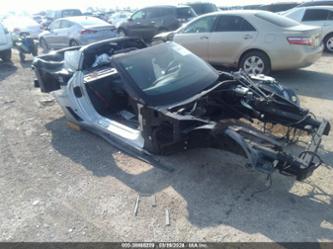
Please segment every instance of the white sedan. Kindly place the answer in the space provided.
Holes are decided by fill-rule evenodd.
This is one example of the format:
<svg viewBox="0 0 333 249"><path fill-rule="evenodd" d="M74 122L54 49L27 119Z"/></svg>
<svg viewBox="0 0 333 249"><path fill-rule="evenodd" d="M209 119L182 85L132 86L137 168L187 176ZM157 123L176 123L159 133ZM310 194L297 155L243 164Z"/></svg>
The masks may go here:
<svg viewBox="0 0 333 249"><path fill-rule="evenodd" d="M36 21L29 17L25 16L10 16L3 21L3 24L8 30L12 35L15 40L16 35L17 36L21 33L29 33L32 38L38 38L38 36L41 32L41 30L40 26Z"/></svg>
<svg viewBox="0 0 333 249"><path fill-rule="evenodd" d="M333 6L313 6L309 7L301 7L295 8L283 13L284 16L288 17L304 24L318 26L322 28L322 41L324 45L327 52L333 53Z"/></svg>
<svg viewBox="0 0 333 249"><path fill-rule="evenodd" d="M305 25L280 15L266 11L254 10L236 10L232 11L221 11L203 15L186 24L175 32L156 35L153 40L172 40L180 44L188 49L211 64L239 68L243 69L247 74L268 74L272 71L301 68L306 67L312 64L321 57L323 49L321 42L321 29L318 27Z"/></svg>

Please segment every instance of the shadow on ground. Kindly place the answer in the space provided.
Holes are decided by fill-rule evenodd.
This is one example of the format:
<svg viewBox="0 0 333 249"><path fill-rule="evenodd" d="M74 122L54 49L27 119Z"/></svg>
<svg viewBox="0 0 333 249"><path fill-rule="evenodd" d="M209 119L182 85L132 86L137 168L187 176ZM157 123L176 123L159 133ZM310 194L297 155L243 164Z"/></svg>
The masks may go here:
<svg viewBox="0 0 333 249"><path fill-rule="evenodd" d="M4 80L5 79L16 72L17 68L12 62L4 62L0 61L0 81Z"/></svg>
<svg viewBox="0 0 333 249"><path fill-rule="evenodd" d="M27 59L29 60L20 61L20 66L21 64L22 68L30 68L32 64L33 59L32 61L32 59Z"/></svg>
<svg viewBox="0 0 333 249"><path fill-rule="evenodd" d="M302 183L307 192L297 195L289 191L296 185L292 179L276 174L273 178L273 186L267 191L253 195L256 191L265 188L265 176L250 171L242 167L243 160L231 154L217 151L196 150L191 152L176 155L161 159L163 163L176 169L172 174L153 167L147 171L137 174L130 174L121 169L115 159L116 150L102 139L87 132L76 132L67 128L65 119L62 118L47 124L47 128L52 134L52 145L59 153L84 167L98 177L112 176L130 188L142 194L151 195L171 186L186 202L188 214L187 220L193 225L200 228L214 227L222 224L233 227L243 232L250 234L260 233L274 241L302 241L333 240L333 234L331 228L324 225L333 223L332 196L319 187L311 183ZM132 163L130 167L141 167Z"/></svg>
<svg viewBox="0 0 333 249"><path fill-rule="evenodd" d="M329 100L333 100L333 91L326 91L333 88L333 72L331 74L315 71L299 69L300 70L294 70L275 72L271 75L275 78L281 83L295 90L299 95Z"/></svg>

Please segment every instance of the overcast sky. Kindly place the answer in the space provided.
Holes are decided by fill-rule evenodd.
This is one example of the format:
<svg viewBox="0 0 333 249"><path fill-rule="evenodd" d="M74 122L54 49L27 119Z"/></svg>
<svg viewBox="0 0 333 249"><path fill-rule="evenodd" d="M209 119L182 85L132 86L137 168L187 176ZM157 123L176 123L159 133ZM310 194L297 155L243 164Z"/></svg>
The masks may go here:
<svg viewBox="0 0 333 249"><path fill-rule="evenodd" d="M49 9L70 8L79 8L84 11L88 7L94 7L99 6L102 8L106 8L123 7L129 6L138 8L143 6L161 4L173 4L184 3L190 0L143 0L99 0L0 0L0 8L1 12L14 11L12 10L33 12L41 10ZM242 5L247 4L261 4L273 2L278 2L282 0L246 0L210 0L220 6Z"/></svg>

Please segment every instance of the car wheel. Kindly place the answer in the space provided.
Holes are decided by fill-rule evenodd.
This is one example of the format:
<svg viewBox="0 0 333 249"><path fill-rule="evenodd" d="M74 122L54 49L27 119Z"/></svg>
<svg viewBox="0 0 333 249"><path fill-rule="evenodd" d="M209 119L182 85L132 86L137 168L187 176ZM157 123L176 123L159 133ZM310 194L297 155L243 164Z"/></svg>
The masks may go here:
<svg viewBox="0 0 333 249"><path fill-rule="evenodd" d="M20 62L24 62L25 60L25 56L23 52L20 52L19 54Z"/></svg>
<svg viewBox="0 0 333 249"><path fill-rule="evenodd" d="M329 34L324 40L325 50L326 52L333 53L333 34Z"/></svg>
<svg viewBox="0 0 333 249"><path fill-rule="evenodd" d="M124 37L127 36L127 35L124 29L120 28L122 29L118 29L118 34L120 37Z"/></svg>
<svg viewBox="0 0 333 249"><path fill-rule="evenodd" d="M32 54L34 57L38 55L38 46L35 42L34 44Z"/></svg>
<svg viewBox="0 0 333 249"><path fill-rule="evenodd" d="M80 45L77 41L73 40L71 40L69 45L71 46L69 47L79 46Z"/></svg>
<svg viewBox="0 0 333 249"><path fill-rule="evenodd" d="M10 49L3 51L1 54L1 58L4 62L8 62L11 61L11 56L12 52L11 54L11 49Z"/></svg>
<svg viewBox="0 0 333 249"><path fill-rule="evenodd" d="M49 47L45 39L43 38L41 38L39 42L39 44L42 49L44 53L49 51Z"/></svg>
<svg viewBox="0 0 333 249"><path fill-rule="evenodd" d="M271 70L270 61L268 57L265 53L258 51L253 51L247 53L242 56L239 67L248 74L255 74L253 75L260 74L269 74Z"/></svg>

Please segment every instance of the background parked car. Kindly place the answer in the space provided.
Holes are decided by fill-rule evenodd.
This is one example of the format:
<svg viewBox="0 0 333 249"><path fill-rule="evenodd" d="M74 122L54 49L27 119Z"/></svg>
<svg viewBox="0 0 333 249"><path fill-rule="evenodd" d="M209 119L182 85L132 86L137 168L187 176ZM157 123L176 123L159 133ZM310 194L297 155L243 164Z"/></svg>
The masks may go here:
<svg viewBox="0 0 333 249"><path fill-rule="evenodd" d="M25 16L10 16L3 21L3 24L13 36L13 39L16 39L19 34L22 33L29 33L32 38L38 38L38 36L41 32L41 30L40 26L36 21L29 17Z"/></svg>
<svg viewBox="0 0 333 249"><path fill-rule="evenodd" d="M197 15L201 15L209 13L218 11L220 10L215 4L208 2L190 2L185 4L189 6L195 11Z"/></svg>
<svg viewBox="0 0 333 249"><path fill-rule="evenodd" d="M72 17L62 18L55 21L51 23L47 30L40 34L39 38L41 47L45 50L61 48L71 46L84 45L92 42L114 37L117 36L116 28L108 23L100 19L93 17L80 16L76 17Z"/></svg>
<svg viewBox="0 0 333 249"><path fill-rule="evenodd" d="M0 58L4 61L10 61L11 57L11 55L12 41L11 36L7 29L0 23Z"/></svg>
<svg viewBox="0 0 333 249"><path fill-rule="evenodd" d="M106 21L108 21L108 17L106 13L99 11L95 12L93 12L92 16L100 19Z"/></svg>
<svg viewBox="0 0 333 249"><path fill-rule="evenodd" d="M256 9L262 10L269 11L274 13L286 11L295 7L299 5L299 3L297 2L282 2L278 3L274 3L270 4L262 5L258 8Z"/></svg>
<svg viewBox="0 0 333 249"><path fill-rule="evenodd" d="M323 48L320 43L321 29L317 27L303 25L291 19L270 12L262 11L246 10L238 11L230 11L216 12L199 17L174 32L157 35L154 40L173 40L187 48L210 63L218 65L223 65L231 67L238 67L251 74L267 74L272 70L290 69L308 66L317 60L321 56Z"/></svg>
<svg viewBox="0 0 333 249"><path fill-rule="evenodd" d="M252 4L250 5L244 5L240 8L242 9L249 10L255 10L259 9L262 5L258 4Z"/></svg>
<svg viewBox="0 0 333 249"><path fill-rule="evenodd" d="M47 10L44 18L42 22L42 26L45 28L48 27L48 26L51 22L60 18L75 16L81 16L82 14L82 12L78 9L61 9L57 10Z"/></svg>
<svg viewBox="0 0 333 249"><path fill-rule="evenodd" d="M53 20L55 20L61 18L76 16L81 16L82 14L80 10L78 9L63 9L59 10L49 10L46 15L49 18Z"/></svg>
<svg viewBox="0 0 333 249"><path fill-rule="evenodd" d="M128 11L121 11L111 14L108 20L108 22L112 24L118 29L121 24L121 23L125 22L131 17L132 13Z"/></svg>
<svg viewBox="0 0 333 249"><path fill-rule="evenodd" d="M326 51L333 53L333 6L316 6L312 7L302 7L296 8L284 13L284 15L297 21L309 25L321 26L322 30L322 40Z"/></svg>
<svg viewBox="0 0 333 249"><path fill-rule="evenodd" d="M150 41L154 35L158 33L177 29L184 23L190 20L196 16L196 14L191 7L187 6L180 5L178 6L157 6L144 8L137 11L132 15L128 21L122 23L118 29L119 34L123 36L133 36L142 38L145 40Z"/></svg>
<svg viewBox="0 0 333 249"><path fill-rule="evenodd" d="M333 1L328 0L326 1L308 1L298 5L297 7L304 7L319 6L331 6L333 5Z"/></svg>
<svg viewBox="0 0 333 249"><path fill-rule="evenodd" d="M43 20L43 16L39 15L33 15L32 17L36 22L40 24Z"/></svg>

